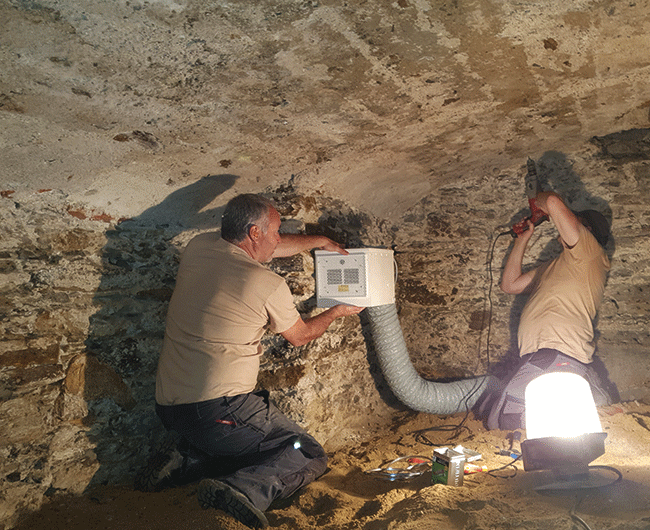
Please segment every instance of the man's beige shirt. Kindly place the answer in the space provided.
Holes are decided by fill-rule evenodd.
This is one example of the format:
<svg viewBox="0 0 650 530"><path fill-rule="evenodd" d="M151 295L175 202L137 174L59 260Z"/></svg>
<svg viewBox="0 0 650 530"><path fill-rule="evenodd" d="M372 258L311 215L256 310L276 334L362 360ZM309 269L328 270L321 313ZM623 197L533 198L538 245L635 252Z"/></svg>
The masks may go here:
<svg viewBox="0 0 650 530"><path fill-rule="evenodd" d="M291 293L284 279L250 257L240 248L222 239L218 233L206 233L191 240L182 256L174 292L169 305L163 347L159 361L156 383L156 401L163 406L198 402L220 397L238 395L253 391L256 385L261 353L260 341L266 329L280 334L295 324L300 316L295 307Z"/></svg>
<svg viewBox="0 0 650 530"><path fill-rule="evenodd" d="M543 348L555 349L584 363L591 363L595 348L593 322L602 299L607 275L610 265L604 251L590 232L582 224L578 242L572 249L566 249L543 270L530 297L522 311L518 335L520 355L531 353Z"/></svg>

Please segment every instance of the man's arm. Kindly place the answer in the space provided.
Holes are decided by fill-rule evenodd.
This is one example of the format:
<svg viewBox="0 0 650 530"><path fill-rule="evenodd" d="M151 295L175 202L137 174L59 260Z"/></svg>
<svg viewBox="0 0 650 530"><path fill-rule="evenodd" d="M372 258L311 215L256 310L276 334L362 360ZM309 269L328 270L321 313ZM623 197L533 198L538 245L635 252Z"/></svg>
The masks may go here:
<svg viewBox="0 0 650 530"><path fill-rule="evenodd" d="M295 234L280 234L280 241L273 254L272 258L285 257L289 257L306 250L319 249L337 252L346 256L348 253L341 245L324 236Z"/></svg>
<svg viewBox="0 0 650 530"><path fill-rule="evenodd" d="M528 220L528 229L516 238L511 252L505 265L501 283L501 289L508 294L519 294L525 291L531 284L536 274L537 268L522 274L521 266L526 249L534 230L534 225ZM549 217L556 227L564 243L570 248L577 244L580 233L580 221L566 205L560 196L554 192L540 192L535 199L536 205Z"/></svg>
<svg viewBox="0 0 650 530"><path fill-rule="evenodd" d="M521 234L514 240L513 247L507 259L504 269L500 286L503 291L509 294L519 294L525 291L531 284L535 276L536 268L523 274L522 269L523 258L529 241L533 234L535 228L532 222L528 219L528 229Z"/></svg>
<svg viewBox="0 0 650 530"><path fill-rule="evenodd" d="M305 320L301 318L290 328L280 334L294 346L301 346L321 336L325 332L335 319L342 317L360 313L365 308L356 306L342 305L337 305L322 312L315 316Z"/></svg>
<svg viewBox="0 0 650 530"><path fill-rule="evenodd" d="M553 192L542 192L536 196L535 200L537 205L542 211L548 215L556 227L564 243L570 248L576 245L579 238L581 222L566 205L560 196Z"/></svg>

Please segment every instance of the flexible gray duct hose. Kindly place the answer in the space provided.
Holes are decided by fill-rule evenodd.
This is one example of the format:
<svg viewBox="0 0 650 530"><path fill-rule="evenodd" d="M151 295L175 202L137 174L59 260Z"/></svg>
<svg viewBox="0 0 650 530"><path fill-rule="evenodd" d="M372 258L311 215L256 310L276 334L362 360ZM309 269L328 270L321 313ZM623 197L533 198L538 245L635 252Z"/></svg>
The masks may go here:
<svg viewBox="0 0 650 530"><path fill-rule="evenodd" d="M469 409L475 404L487 387L495 381L493 377L489 376L444 383L425 380L420 376L411 363L400 325L395 304L367 307L371 333L382 372L390 388L398 399L413 410L435 414L451 414Z"/></svg>

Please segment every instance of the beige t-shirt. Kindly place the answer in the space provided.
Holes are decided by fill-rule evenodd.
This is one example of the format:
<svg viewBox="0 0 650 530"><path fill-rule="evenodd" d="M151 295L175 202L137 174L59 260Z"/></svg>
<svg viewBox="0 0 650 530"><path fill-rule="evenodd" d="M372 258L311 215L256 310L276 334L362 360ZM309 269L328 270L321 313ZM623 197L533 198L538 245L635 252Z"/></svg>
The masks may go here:
<svg viewBox="0 0 650 530"><path fill-rule="evenodd" d="M158 365L156 384L156 402L162 405L186 404L251 392L256 386L261 350L260 341L266 329L280 334L295 324L300 316L295 307L291 293L284 279L250 257L240 248L222 239L219 233L200 234L192 239L183 253L177 277L176 286L169 305L163 346Z"/></svg>
<svg viewBox="0 0 650 530"><path fill-rule="evenodd" d="M602 248L590 232L581 224L578 243L572 249L566 249L544 269L535 287L521 314L518 335L520 355L531 353L543 348L555 349L584 363L590 363L595 350L593 322L602 300L607 274L610 264Z"/></svg>

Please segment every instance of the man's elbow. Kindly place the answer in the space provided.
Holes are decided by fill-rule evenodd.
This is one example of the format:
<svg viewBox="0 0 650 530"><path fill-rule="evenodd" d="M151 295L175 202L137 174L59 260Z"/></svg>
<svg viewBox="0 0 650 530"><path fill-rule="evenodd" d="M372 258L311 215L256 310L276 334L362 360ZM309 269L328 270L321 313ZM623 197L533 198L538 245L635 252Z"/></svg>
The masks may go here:
<svg viewBox="0 0 650 530"><path fill-rule="evenodd" d="M299 320L293 327L286 331L281 334L292 346L297 347L303 346L312 340L313 337L310 336L309 328L306 326L302 320Z"/></svg>
<svg viewBox="0 0 650 530"><path fill-rule="evenodd" d="M281 336L294 347L298 347L303 345L306 343L303 339L305 334L305 326L304 322L302 318L298 318L294 325L282 332L279 332Z"/></svg>
<svg viewBox="0 0 650 530"><path fill-rule="evenodd" d="M293 337L291 338L287 338L286 340L294 347L300 347L305 345L311 341L305 337Z"/></svg>
<svg viewBox="0 0 650 530"><path fill-rule="evenodd" d="M561 196L553 192L549 192L545 202L547 209L553 209L565 206L565 204Z"/></svg>

